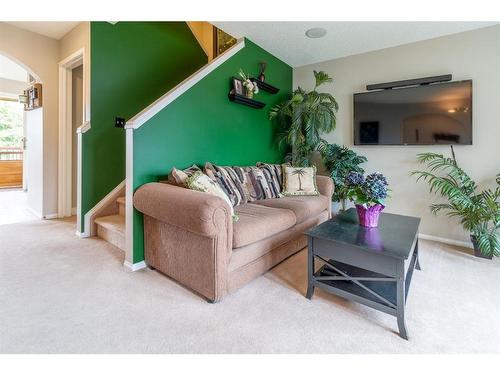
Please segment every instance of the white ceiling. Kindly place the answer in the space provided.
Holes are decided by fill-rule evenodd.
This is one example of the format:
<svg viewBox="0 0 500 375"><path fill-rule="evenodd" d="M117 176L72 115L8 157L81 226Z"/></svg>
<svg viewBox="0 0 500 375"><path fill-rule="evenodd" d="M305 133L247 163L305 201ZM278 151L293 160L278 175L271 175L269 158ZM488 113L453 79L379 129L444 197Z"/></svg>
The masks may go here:
<svg viewBox="0 0 500 375"><path fill-rule="evenodd" d="M28 80L28 72L22 67L10 59L0 54L0 78L2 78L16 81L27 82Z"/></svg>
<svg viewBox="0 0 500 375"><path fill-rule="evenodd" d="M218 27L237 38L246 37L270 52L293 67L305 65L342 57L438 37L493 25L499 22L212 22ZM324 27L327 31L327 35L319 39L310 39L305 36L305 31L314 27Z"/></svg>
<svg viewBox="0 0 500 375"><path fill-rule="evenodd" d="M66 34L74 28L80 22L6 22L12 25L32 32L36 33L58 40L62 38Z"/></svg>

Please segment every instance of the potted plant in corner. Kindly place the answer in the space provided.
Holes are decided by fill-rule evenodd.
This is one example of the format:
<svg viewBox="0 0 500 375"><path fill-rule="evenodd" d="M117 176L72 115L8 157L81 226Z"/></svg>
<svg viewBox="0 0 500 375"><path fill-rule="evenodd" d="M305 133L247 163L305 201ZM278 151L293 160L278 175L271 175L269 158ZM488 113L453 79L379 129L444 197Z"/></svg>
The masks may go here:
<svg viewBox="0 0 500 375"><path fill-rule="evenodd" d="M332 197L332 201L339 202L341 203L341 210L345 211L348 198L348 187L345 182L347 175L351 172L355 172L364 173L364 169L359 165L367 161L366 157L358 155L357 153L345 146L341 146L336 144L329 144L322 150L322 157L326 168L329 172L335 187L334 192Z"/></svg>
<svg viewBox="0 0 500 375"><path fill-rule="evenodd" d="M292 152L287 157L288 161L291 161L293 165L305 167L311 165L311 156L314 151L322 151L328 143L320 137L324 133L329 133L335 129L336 121L336 113L338 109L338 105L335 99L331 94L318 92L317 88L326 83L332 82L332 78L322 71L318 72L314 70L315 84L314 89L309 92L299 87L293 92L290 99L272 107L269 113L269 118L278 120L281 127L279 138L280 145L284 143L291 147Z"/></svg>
<svg viewBox="0 0 500 375"><path fill-rule="evenodd" d="M377 227L380 214L385 207L384 200L388 195L388 184L386 178L381 174L377 172L372 173L365 177L359 172L350 172L346 178L345 183L347 190L347 196L355 204L359 220L359 224L365 227Z"/></svg>
<svg viewBox="0 0 500 375"><path fill-rule="evenodd" d="M417 155L418 162L427 165L427 171L414 171L410 174L418 176L417 181L421 179L428 182L431 191L448 200L448 203L431 204L431 212L435 214L441 211L446 211L447 216L459 218L460 222L464 229L470 232L470 236L476 256L490 259L494 256L500 256L500 240L498 234L500 226L500 174L496 174L496 188L479 191L476 183L458 166L453 149L451 146L452 158L434 153L422 153Z"/></svg>

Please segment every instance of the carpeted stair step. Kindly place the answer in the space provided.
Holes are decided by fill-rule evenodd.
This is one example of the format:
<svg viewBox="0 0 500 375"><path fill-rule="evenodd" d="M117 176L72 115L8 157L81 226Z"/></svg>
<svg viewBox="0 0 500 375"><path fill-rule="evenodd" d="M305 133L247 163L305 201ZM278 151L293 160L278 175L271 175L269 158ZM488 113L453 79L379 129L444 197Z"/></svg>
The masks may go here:
<svg viewBox="0 0 500 375"><path fill-rule="evenodd" d="M125 216L125 197L118 197L116 201L119 207L119 215Z"/></svg>
<svg viewBox="0 0 500 375"><path fill-rule="evenodd" d="M125 250L125 216L119 214L117 215L113 215L100 217L95 220L97 227L97 235L101 238L112 244L120 249Z"/></svg>

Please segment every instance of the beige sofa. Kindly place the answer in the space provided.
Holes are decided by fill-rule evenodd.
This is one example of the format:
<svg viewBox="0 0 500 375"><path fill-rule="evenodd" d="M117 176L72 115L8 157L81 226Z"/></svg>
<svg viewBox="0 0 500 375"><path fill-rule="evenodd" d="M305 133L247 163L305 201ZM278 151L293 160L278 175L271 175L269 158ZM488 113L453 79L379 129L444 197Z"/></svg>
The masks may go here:
<svg viewBox="0 0 500 375"><path fill-rule="evenodd" d="M148 183L139 188L134 195L134 205L144 216L145 260L148 266L156 269L205 297L212 302L219 301L226 295L239 288L306 246L304 231L328 219L331 214L331 198L333 191L333 182L329 177L318 176L316 180L320 196L292 197L262 200L234 207L240 219L233 223L229 206L223 199L210 194L162 183Z"/></svg>

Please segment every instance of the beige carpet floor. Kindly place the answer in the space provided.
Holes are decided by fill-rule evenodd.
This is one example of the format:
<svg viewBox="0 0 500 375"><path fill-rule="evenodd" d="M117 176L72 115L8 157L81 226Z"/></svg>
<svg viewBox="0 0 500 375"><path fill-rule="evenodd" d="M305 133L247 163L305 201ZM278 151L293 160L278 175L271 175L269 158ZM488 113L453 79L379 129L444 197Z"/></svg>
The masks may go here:
<svg viewBox="0 0 500 375"><path fill-rule="evenodd" d="M308 353L465 353L500 352L500 292L500 262L475 258L467 251L427 241L421 241L421 261L423 270L414 274L407 307L407 323L411 340L407 341L398 338L395 318L360 305L317 291L311 302L304 298L306 286L306 252L295 255L218 304L210 304L159 273L149 270L129 272L122 265L122 252L98 239L77 239L74 234L74 224L68 221L39 221L0 226L0 352L5 353Z"/></svg>

